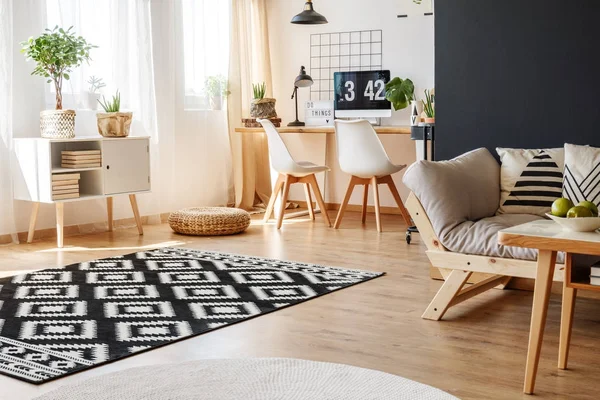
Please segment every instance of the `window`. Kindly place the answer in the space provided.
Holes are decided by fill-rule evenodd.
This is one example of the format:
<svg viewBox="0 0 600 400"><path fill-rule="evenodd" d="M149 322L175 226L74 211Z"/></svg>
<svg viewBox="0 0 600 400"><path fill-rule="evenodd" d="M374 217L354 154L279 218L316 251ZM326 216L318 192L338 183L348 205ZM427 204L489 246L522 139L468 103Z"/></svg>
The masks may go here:
<svg viewBox="0 0 600 400"><path fill-rule="evenodd" d="M207 78L218 76L227 77L229 60L229 38L230 2L222 0L218 1L212 0L182 0L183 41L185 109L208 109L208 95L205 84Z"/></svg>

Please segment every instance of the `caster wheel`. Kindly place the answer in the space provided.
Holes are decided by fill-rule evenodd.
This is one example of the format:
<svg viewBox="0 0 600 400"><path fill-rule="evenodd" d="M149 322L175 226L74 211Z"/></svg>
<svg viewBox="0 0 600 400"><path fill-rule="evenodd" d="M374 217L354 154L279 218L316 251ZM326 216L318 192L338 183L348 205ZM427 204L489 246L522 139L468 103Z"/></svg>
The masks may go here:
<svg viewBox="0 0 600 400"><path fill-rule="evenodd" d="M407 232L406 235L406 243L410 245L411 241L411 232Z"/></svg>

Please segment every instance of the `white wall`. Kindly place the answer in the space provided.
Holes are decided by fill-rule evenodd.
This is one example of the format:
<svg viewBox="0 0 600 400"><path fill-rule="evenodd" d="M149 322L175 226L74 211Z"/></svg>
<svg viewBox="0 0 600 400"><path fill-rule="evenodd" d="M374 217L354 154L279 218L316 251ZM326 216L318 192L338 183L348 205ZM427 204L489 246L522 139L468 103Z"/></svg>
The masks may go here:
<svg viewBox="0 0 600 400"><path fill-rule="evenodd" d="M391 75L414 80L418 99L425 88L434 87L434 52L433 17L422 14L431 10L430 4L415 5L412 0L375 0L368 2L361 0L314 0L315 9L329 20L329 25L293 25L288 21L303 9L304 0L268 0L269 35L273 70L273 90L277 103L277 111L285 124L294 119L294 105L290 97L293 87L293 82L301 65L305 65L310 72L310 34L379 29L383 29L383 68L391 70ZM327 165L333 170L328 174L326 186L326 202L341 203L350 177L339 170L336 157L334 137L327 137ZM410 164L416 160L414 143L406 135L394 136L380 137L389 155L396 164ZM299 139L306 143L300 148L290 143L290 150L297 158L310 160L317 147L322 145L322 139L305 137ZM394 113L393 117L383 121L387 125L409 125L409 113L407 109ZM303 103L311 98L307 88L298 92L301 120L304 114ZM381 188L381 203L385 206L394 206L393 199L387 189ZM397 173L394 179L404 200L409 192L401 183L402 173ZM351 204L362 204L362 191L357 189L351 200ZM293 200L304 200L302 192L297 191L292 194ZM400 14L408 14L408 18L396 18ZM369 201L372 205L372 194Z"/></svg>

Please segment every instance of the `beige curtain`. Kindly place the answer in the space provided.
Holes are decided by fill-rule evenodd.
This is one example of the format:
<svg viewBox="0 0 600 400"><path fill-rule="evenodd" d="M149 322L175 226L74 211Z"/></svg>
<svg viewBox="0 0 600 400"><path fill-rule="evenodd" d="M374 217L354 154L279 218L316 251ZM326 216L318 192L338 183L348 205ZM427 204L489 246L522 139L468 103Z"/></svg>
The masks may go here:
<svg viewBox="0 0 600 400"><path fill-rule="evenodd" d="M229 74L229 87L231 94L228 100L228 118L234 170L235 203L238 208L252 209L259 205L267 203L271 193L270 169L266 134L241 134L234 131L236 127L242 126L241 118L250 116L250 103L252 99L252 83L266 82L268 95L272 88L271 65L267 24L267 9L266 0L232 0L230 61Z"/></svg>

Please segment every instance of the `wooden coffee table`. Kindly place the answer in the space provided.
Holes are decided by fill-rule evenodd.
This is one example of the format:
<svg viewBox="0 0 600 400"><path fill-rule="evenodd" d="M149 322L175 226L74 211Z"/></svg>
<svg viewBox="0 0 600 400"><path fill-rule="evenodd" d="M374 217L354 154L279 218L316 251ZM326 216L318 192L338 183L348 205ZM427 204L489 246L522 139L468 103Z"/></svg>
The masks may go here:
<svg viewBox="0 0 600 400"><path fill-rule="evenodd" d="M571 282L571 254L600 255L600 233L593 232L587 233L572 232L564 230L552 220L540 220L501 230L498 235L499 243L503 245L539 249L538 258L527 359L524 388L525 394L532 394L534 389L545 325L549 300L555 267L557 252L562 251L567 253L565 281L563 296L563 314L561 320L561 331L559 368L566 368L567 359L575 297L577 288L590 288L591 285L580 282Z"/></svg>

